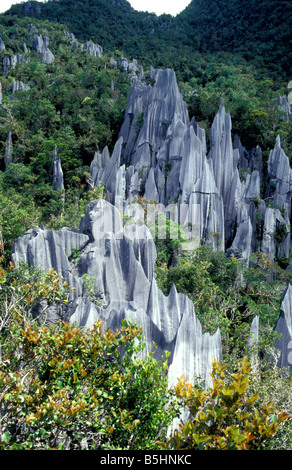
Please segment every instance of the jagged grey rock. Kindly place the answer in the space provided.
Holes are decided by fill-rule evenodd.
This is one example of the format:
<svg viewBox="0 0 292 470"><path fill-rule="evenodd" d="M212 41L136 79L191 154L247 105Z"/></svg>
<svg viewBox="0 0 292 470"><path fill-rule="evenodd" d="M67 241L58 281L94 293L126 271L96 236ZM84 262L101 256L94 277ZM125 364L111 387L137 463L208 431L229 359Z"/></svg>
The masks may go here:
<svg viewBox="0 0 292 470"><path fill-rule="evenodd" d="M5 169L7 168L10 163L12 163L13 159L13 149L12 134L11 130L9 130L6 141L5 152L4 161L5 165Z"/></svg>
<svg viewBox="0 0 292 470"><path fill-rule="evenodd" d="M128 65L128 69L129 71L138 72L139 68L138 64L136 59L133 59Z"/></svg>
<svg viewBox="0 0 292 470"><path fill-rule="evenodd" d="M120 71L126 73L128 70L129 65L128 60L128 59L121 57L120 62Z"/></svg>
<svg viewBox="0 0 292 470"><path fill-rule="evenodd" d="M103 50L101 46L99 44L95 44L91 41L89 41L85 44L84 49L86 50L90 53L89 54L97 57L101 57L102 55Z"/></svg>
<svg viewBox="0 0 292 470"><path fill-rule="evenodd" d="M64 190L64 181L62 168L60 159L58 155L58 149L59 148L55 147L53 157L53 189L57 191L58 190Z"/></svg>
<svg viewBox="0 0 292 470"><path fill-rule="evenodd" d="M8 56L4 56L2 61L3 65L4 74L7 75L9 71L10 65L10 57Z"/></svg>
<svg viewBox="0 0 292 470"><path fill-rule="evenodd" d="M248 336L247 343L247 348L249 349L254 347L258 343L259 337L259 315L255 316L251 324L249 338Z"/></svg>
<svg viewBox="0 0 292 470"><path fill-rule="evenodd" d="M268 254L269 259L273 262L276 256L281 257L289 257L290 239L289 232L289 228L286 223L279 210L274 208L268 207L265 213L262 246L261 252ZM276 237L277 231L280 226L285 227L287 234L284 239L280 241L280 246L277 248L278 243Z"/></svg>
<svg viewBox="0 0 292 470"><path fill-rule="evenodd" d="M42 63L47 64L53 64L54 62L54 56L52 52L50 50L48 46L49 46L49 40L48 36L43 36L38 34L38 30L32 25L30 25L29 28L30 36L30 40L33 48L38 54L42 54Z"/></svg>
<svg viewBox="0 0 292 470"><path fill-rule="evenodd" d="M189 220L192 222L191 212L196 205L200 211L200 240L203 240L215 249L224 249L225 228L224 227L224 210L223 199L216 185L212 170L208 162L204 166L202 174L195 184L189 200Z"/></svg>
<svg viewBox="0 0 292 470"><path fill-rule="evenodd" d="M11 93L13 96L15 92L19 90L26 91L28 91L30 88L30 86L25 84L21 81L16 81L13 77L13 82L11 92Z"/></svg>
<svg viewBox="0 0 292 470"><path fill-rule="evenodd" d="M280 315L274 330L279 335L279 339L275 341L274 345L279 352L279 356L277 359L277 367L285 367L292 368L292 305L292 287L289 283L282 296Z"/></svg>
<svg viewBox="0 0 292 470"><path fill-rule="evenodd" d="M258 369L258 365L259 359L258 351L259 331L259 315L255 316L251 324L249 336L246 345L247 349L251 355L251 365L254 372Z"/></svg>
<svg viewBox="0 0 292 470"><path fill-rule="evenodd" d="M283 118L287 124L292 118L291 108L286 96L284 95L277 98L278 106L279 110L284 111Z"/></svg>
<svg viewBox="0 0 292 470"><path fill-rule="evenodd" d="M223 100L222 101L219 110L214 119L210 133L210 145L209 158L212 164L213 172L217 188L222 196L225 204L227 197L227 192L229 188L230 181L232 180L235 169L235 165L231 135L231 129L232 127L230 114L226 112Z"/></svg>
<svg viewBox="0 0 292 470"><path fill-rule="evenodd" d="M16 55L9 57L11 56L4 56L2 61L3 65L4 74L6 75L9 73L10 69L14 69L17 65L25 61L25 59L23 55L18 53Z"/></svg>
<svg viewBox="0 0 292 470"><path fill-rule="evenodd" d="M166 349L170 351L169 382L172 386L183 373L190 380L199 375L204 380L208 382L212 359L221 360L221 340L219 331L213 336L202 332L202 327L195 314L194 307L190 299L185 294L178 294L174 286L166 297L157 287L154 271L156 252L154 241L146 225L127 224L124 228L119 210L104 199L90 202L86 213L81 221L79 230L70 230L65 228L59 231L43 230L36 228L29 231L16 241L12 250L12 259L15 264L24 261L45 270L55 268L67 281L72 289L66 311L67 317L83 326L91 327L96 319L104 320L104 327L114 329L121 326L121 318L130 319L142 327L146 345L146 353L153 350L153 340L159 345L154 351L155 357L160 358ZM82 276L94 278L95 293L102 293L102 303L98 304L86 298ZM80 253L78 262L74 261L72 254Z"/></svg>
<svg viewBox="0 0 292 470"><path fill-rule="evenodd" d="M117 62L112 56L110 59L110 64L111 64L113 68L117 68Z"/></svg>
<svg viewBox="0 0 292 470"><path fill-rule="evenodd" d="M268 161L268 173L270 180L270 186L268 196L270 196L271 202L275 203L281 209L288 208L288 212L291 213L291 205L292 183L292 171L290 167L289 160L287 156L281 146L280 136L278 134L276 141L275 147L270 153Z"/></svg>
<svg viewBox="0 0 292 470"><path fill-rule="evenodd" d="M6 48L4 43L1 37L0 40L0 51L6 50L4 49Z"/></svg>
<svg viewBox="0 0 292 470"><path fill-rule="evenodd" d="M186 105L178 88L174 71L170 69L161 70L150 67L150 76L155 82L153 86L147 85L136 77L135 82L131 88L124 119L113 155L106 164L101 163L99 170L94 172L94 184L104 183L108 200L113 201L116 194L124 197L125 206L141 195L147 200L155 201L166 206L170 204L200 206L200 234L202 242L209 244L216 249L226 250L248 264L249 254L262 250L270 255L270 260L276 256L289 257L292 185L291 170L288 159L281 147L279 138L270 154L268 166L268 174L270 182L267 193L263 196L261 192L263 185L263 160L260 146L247 151L242 145L239 136L231 137L232 125L231 118L222 101L211 128L208 154L205 131L199 127L194 118L189 119ZM287 236L279 245L276 241L279 225L284 223L287 229ZM271 211L266 212L268 204L279 208L280 213L274 211L275 223L272 223ZM192 207L188 212L191 217ZM276 244L279 250L275 253Z"/></svg>
<svg viewBox="0 0 292 470"><path fill-rule="evenodd" d="M42 63L47 64L54 64L54 57L53 53L49 50L45 50L47 51L44 51L42 59Z"/></svg>

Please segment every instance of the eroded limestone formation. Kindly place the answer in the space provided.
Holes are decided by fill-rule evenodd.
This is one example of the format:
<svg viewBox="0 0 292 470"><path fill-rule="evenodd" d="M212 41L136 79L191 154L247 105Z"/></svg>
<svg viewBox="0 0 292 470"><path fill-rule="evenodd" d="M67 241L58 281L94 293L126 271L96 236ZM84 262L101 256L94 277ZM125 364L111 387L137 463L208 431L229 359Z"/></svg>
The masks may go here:
<svg viewBox="0 0 292 470"><path fill-rule="evenodd" d="M162 70L151 69L151 77L155 82L153 87L138 79L133 83L118 140L111 157L107 149L95 155L91 166L92 182L97 185L104 182L108 201L114 202L115 197L121 197L126 205L134 201L137 196L142 196L147 200L156 201L167 206L174 203L179 205L188 204L191 224L192 206L198 206L200 213L200 235L202 242L235 256L248 264L250 254L259 251L266 252L272 261L277 257L288 257L290 244L291 192L291 171L288 159L281 147L279 137L270 155L268 169L269 183L267 193L262 195L263 177L263 165L260 147L248 151L243 147L238 136L232 141L232 124L230 114L226 111L223 100L212 124L208 152L204 130L198 126L194 118L189 119L186 105L178 88L174 71L170 69ZM279 229L282 234L287 234L279 238Z"/></svg>
<svg viewBox="0 0 292 470"><path fill-rule="evenodd" d="M55 147L53 157L53 189L56 190L64 190L64 181L63 172L61 164L61 161L58 155L58 149L59 148Z"/></svg>
<svg viewBox="0 0 292 470"><path fill-rule="evenodd" d="M275 346L279 352L279 356L277 359L277 367L286 367L292 370L292 286L289 284L285 290L282 297L280 316L277 323L275 327L275 332L279 335L279 339L275 340Z"/></svg>
<svg viewBox="0 0 292 470"><path fill-rule="evenodd" d="M22 261L46 271L52 267L65 278L72 289L68 304L63 312L63 316L83 326L91 327L96 319L103 319L105 328L120 328L122 318L134 321L143 328L146 345L145 353L154 350L155 357L160 358L166 350L170 351L169 385L173 385L183 373L191 380L197 375L208 382L212 359L221 359L221 340L219 331L214 335L203 333L201 325L195 314L193 303L186 295L178 293L173 285L169 296L165 296L157 287L154 271L156 252L154 241L147 227L134 224L123 226L120 211L105 200L91 202L78 230L63 229L59 231L43 230L39 228L32 229L17 240L13 248L12 260L16 264ZM98 299L88 296L85 289L84 276L94 279L94 292L98 294ZM50 319L55 320L54 315L61 313L53 308ZM153 348L153 340L157 345L157 349Z"/></svg>
<svg viewBox="0 0 292 470"><path fill-rule="evenodd" d="M90 204L78 230L63 229L57 232L35 228L16 241L12 255L14 264L25 261L46 271L52 267L64 277L73 289L66 309L50 309L51 321L60 315L90 328L97 318L103 320L105 327L119 328L122 318L132 319L143 328L146 344L146 352L153 349L153 340L158 346L154 356L159 358L165 350L171 351L169 381L172 386L183 373L191 380L196 376L208 381L212 358L221 359L220 331L212 336L203 332L192 303L188 297L177 292L173 285L168 298L158 289L154 271L156 252L152 236L146 226L133 223L124 227L120 215L139 196L169 208L178 207L178 215L192 226L198 223L198 241L235 256L248 265L251 252L265 252L272 261L277 257L288 257L290 246L291 192L291 169L278 137L269 158L267 191L263 194L263 163L260 147L249 151L243 147L237 135L232 143L232 122L223 100L212 124L208 146L204 131L188 113L173 70L150 70L154 85L147 85L136 62L123 59L120 64L121 70L132 74L132 85L123 123L112 156L107 148L95 153L90 167L91 185L105 184L106 201L100 200ZM281 355L290 340L291 300L289 287L283 299L281 316L276 328L284 333L286 344L279 343ZM59 159L55 148L53 187L63 189L62 173ZM85 278L91 278L94 283L94 297L86 291ZM36 47L48 47L48 40L41 43L36 31L32 31ZM258 324L256 319L252 325L252 338L256 337ZM114 206L116 200L122 201L119 208Z"/></svg>

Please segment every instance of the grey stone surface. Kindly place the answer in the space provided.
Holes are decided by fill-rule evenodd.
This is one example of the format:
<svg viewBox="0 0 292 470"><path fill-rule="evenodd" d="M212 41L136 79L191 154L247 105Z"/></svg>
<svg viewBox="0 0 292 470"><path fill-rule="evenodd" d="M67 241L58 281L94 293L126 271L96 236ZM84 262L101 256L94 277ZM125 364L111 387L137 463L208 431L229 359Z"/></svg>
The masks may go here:
<svg viewBox="0 0 292 470"><path fill-rule="evenodd" d="M91 41L89 41L84 45L84 49L88 51L89 54L94 56L97 57L101 57L102 55L103 50L102 48L99 44L95 44Z"/></svg>
<svg viewBox="0 0 292 470"><path fill-rule="evenodd" d="M112 56L110 59L110 62L113 68L117 68L117 62Z"/></svg>
<svg viewBox="0 0 292 470"><path fill-rule="evenodd" d="M53 53L49 50L45 50L43 54L42 61L42 63L49 64L54 64L54 57Z"/></svg>
<svg viewBox="0 0 292 470"><path fill-rule="evenodd" d="M277 101L278 103L278 107L280 111L283 111L283 119L288 123L292 118L291 107L288 101L286 96L285 95L283 96L278 97Z"/></svg>
<svg viewBox="0 0 292 470"><path fill-rule="evenodd" d="M124 73L126 73L128 71L129 65L128 60L129 59L121 57L123 58L120 59L120 71Z"/></svg>
<svg viewBox="0 0 292 470"><path fill-rule="evenodd" d="M104 200L91 202L78 230L63 229L59 231L43 230L36 228L29 231L16 241L12 251L12 259L15 264L25 261L46 271L52 267L66 279L72 289L65 316L83 326L91 327L96 319L104 320L104 327L116 328L120 327L122 318L130 319L142 327L146 344L146 353L153 350L155 357L160 358L166 349L170 352L169 382L172 386L183 373L190 380L199 375L203 380L208 381L212 358L221 359L221 340L219 331L213 336L202 332L202 327L195 314L194 307L190 299L183 294L178 294L174 286L166 297L157 287L154 271L156 251L154 242L147 226L128 223L124 228L119 210ZM100 293L101 303L95 303L86 298L82 276L85 274L94 280L95 293ZM153 340L158 344L157 350L153 348ZM50 318L54 318L56 311L52 311ZM80 256L76 260L76 251Z"/></svg>
<svg viewBox="0 0 292 470"><path fill-rule="evenodd" d="M268 165L269 189L265 195L260 194L263 184L263 161L260 146L248 151L243 147L237 135L232 143L232 126L230 114L226 112L223 100L211 128L208 154L205 131L199 127L194 118L190 120L181 94L177 86L175 74L171 69L161 70L151 68L150 75L155 82L153 86L147 85L137 78L131 89L124 119L113 156L105 163L100 162L98 171L92 167L94 184L105 183L107 198L112 202L116 194L125 198L125 205L130 203L139 195L148 200L156 201L166 206L170 203L200 205L201 240L217 249L227 250L248 264L249 253L262 250L274 259L276 243L275 239L279 224L285 223L289 233L290 231L292 184L291 171L288 159L281 147L279 137L270 155ZM281 214L277 214L277 224L271 224L270 213L266 213L266 200L271 206L280 208ZM276 255L289 256L290 234L280 245Z"/></svg>
<svg viewBox="0 0 292 470"><path fill-rule="evenodd" d="M251 357L250 356L251 366L254 373L258 370L259 362L258 344L259 338L259 315L255 316L251 324L249 336L247 340L247 344L246 345Z"/></svg>
<svg viewBox="0 0 292 470"><path fill-rule="evenodd" d="M291 205L292 183L292 171L290 167L289 160L281 146L280 136L277 136L276 143L274 149L270 153L268 161L268 173L270 180L270 188L268 194L270 198L270 202L275 203L281 209L289 208L288 209L291 213Z"/></svg>
<svg viewBox="0 0 292 470"><path fill-rule="evenodd" d="M18 81L13 78L13 82L11 92L12 96L16 91L20 90L27 91L30 89L30 86L25 84L21 81Z"/></svg>
<svg viewBox="0 0 292 470"><path fill-rule="evenodd" d="M4 56L2 61L4 73L6 75L8 74L10 66L10 57L8 56Z"/></svg>
<svg viewBox="0 0 292 470"><path fill-rule="evenodd" d="M13 69L19 64L25 61L23 54L21 54L17 53L17 54L13 56L9 56L5 55L2 60L4 74L7 75L11 69Z"/></svg>
<svg viewBox="0 0 292 470"><path fill-rule="evenodd" d="M279 335L279 339L275 340L274 346L278 349L279 353L279 357L277 359L277 367L285 367L292 368L292 305L292 286L289 284L285 290L282 297L281 306L281 310L279 318L275 327L275 332Z"/></svg>
<svg viewBox="0 0 292 470"><path fill-rule="evenodd" d="M38 54L42 55L42 63L47 64L53 64L54 62L54 56L50 49L49 48L49 41L50 43L48 36L43 36L38 34L38 32L37 28L32 25L29 26L30 40L31 44L33 48Z"/></svg>
<svg viewBox="0 0 292 470"><path fill-rule="evenodd" d="M12 134L11 129L8 133L6 140L5 152L4 161L5 165L5 169L7 168L10 163L12 163L13 159L13 149Z"/></svg>
<svg viewBox="0 0 292 470"><path fill-rule="evenodd" d="M60 159L58 155L58 149L59 148L55 147L53 157L53 189L56 190L64 190L64 180L62 168Z"/></svg>
<svg viewBox="0 0 292 470"><path fill-rule="evenodd" d="M4 43L1 37L0 40L0 51L6 50L4 49L6 48Z"/></svg>

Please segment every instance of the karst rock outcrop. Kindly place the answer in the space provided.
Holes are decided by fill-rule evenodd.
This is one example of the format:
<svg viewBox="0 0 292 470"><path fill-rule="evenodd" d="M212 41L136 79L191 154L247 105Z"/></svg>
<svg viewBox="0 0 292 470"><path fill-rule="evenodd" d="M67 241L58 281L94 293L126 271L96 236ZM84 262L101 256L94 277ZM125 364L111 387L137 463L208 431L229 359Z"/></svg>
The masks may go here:
<svg viewBox="0 0 292 470"><path fill-rule="evenodd" d="M194 223L193 214L197 214L195 222L199 221L201 241L238 258L248 264L250 254L259 251L266 253L272 261L277 257L288 257L290 244L291 190L291 170L288 159L281 147L279 136L270 155L268 165L268 186L266 192L262 195L263 179L263 163L260 147L247 151L242 145L238 136L232 141L232 120L222 101L211 128L208 152L205 131L196 123L195 118L189 119L186 105L178 88L174 71L170 69L162 70L151 69L151 77L155 82L153 87L138 79L133 84L119 137L111 157L107 148L95 154L91 167L92 183L96 185L104 182L107 200L114 204L115 198L121 198L126 206L140 196L147 200L155 201L167 207L175 204L179 211L181 206L188 205L188 223Z"/></svg>
<svg viewBox="0 0 292 470"><path fill-rule="evenodd" d="M57 318L67 318L82 326L91 327L98 318L104 322L104 328L120 328L122 319L132 320L142 327L146 346L145 352L154 351L155 357L160 358L167 349L170 353L169 384L174 386L178 377L184 374L190 379L199 376L207 383L213 358L221 359L221 341L219 329L212 337L209 333L203 333L201 324L195 314L193 303L186 295L178 293L174 285L167 297L158 289L154 271L156 252L154 241L147 227L134 224L123 226L120 213L113 205L104 200L90 202L86 213L81 221L79 230L71 230L64 228L59 231L54 231L37 228L30 230L17 240L13 248L12 260L16 264L25 262L32 266L36 266L46 271L53 268L65 278L71 291L67 306L49 309L49 320L53 321ZM98 294L96 300L87 295L85 287L84 276L94 280L94 291ZM153 348L153 341L157 344L157 348Z"/></svg>
<svg viewBox="0 0 292 470"><path fill-rule="evenodd" d="M291 169L278 137L268 159L268 176L264 186L261 148L248 150L243 147L238 136L232 137L232 120L222 101L212 125L208 143L204 131L189 114L172 69L150 69L152 85L146 83L144 72L135 60L122 59L119 68L129 74L132 84L123 122L112 155L107 148L94 154L90 168L92 186L103 184L105 188L105 200L91 202L77 230L62 229L57 232L35 227L15 242L12 255L14 264L24 261L46 271L52 267L65 278L72 290L68 304L65 309L58 306L49 310L51 320L61 316L89 328L97 318L103 320L105 327L119 328L122 318L131 319L143 328L146 344L146 352L153 349L153 341L158 345L155 354L159 358L166 349L171 353L170 360L169 381L171 385L184 373L190 380L197 376L208 382L212 359L221 359L221 343L219 330L213 336L203 332L191 301L186 295L179 294L173 285L168 298L158 289L154 271L156 255L155 245L147 226L136 222L123 227L120 212L132 217L135 211L131 207L138 197L164 208L164 212L186 227L186 236L197 245L202 243L232 255L248 265L251 253L263 252L273 261L276 257L289 258L292 184ZM31 27L31 46L43 56L43 62L54 64L54 58L48 47L49 39L38 35L37 31ZM53 184L54 190L64 189L61 161L55 148ZM98 57L103 53L100 46L90 42L81 47ZM19 55L12 62L4 57L3 64L5 74L23 57ZM95 299L87 293L84 279L93 279ZM5 164L12 162L12 145L8 138ZM74 37L69 37L74 47L79 47Z"/></svg>

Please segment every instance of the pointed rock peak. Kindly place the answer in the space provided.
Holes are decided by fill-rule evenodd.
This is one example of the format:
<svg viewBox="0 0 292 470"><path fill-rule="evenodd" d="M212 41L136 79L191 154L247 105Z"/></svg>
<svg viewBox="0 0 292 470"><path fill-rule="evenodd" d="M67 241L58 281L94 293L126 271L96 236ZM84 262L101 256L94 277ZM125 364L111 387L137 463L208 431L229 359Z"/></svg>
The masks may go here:
<svg viewBox="0 0 292 470"><path fill-rule="evenodd" d="M275 147L277 147L281 148L281 144L280 135L278 135L276 139L276 142Z"/></svg>
<svg viewBox="0 0 292 470"><path fill-rule="evenodd" d="M291 353L288 351L291 350L292 332L292 287L290 283L288 285L284 292L283 292L281 304L281 312L279 318L275 327L275 331L280 337L275 341L274 345L279 351L279 357L277 363L277 367L287 367L292 368L291 357Z"/></svg>
<svg viewBox="0 0 292 470"><path fill-rule="evenodd" d="M63 190L64 188L64 181L62 168L60 159L58 155L58 150L57 146L56 146L53 153L53 189L56 190Z"/></svg>
<svg viewBox="0 0 292 470"><path fill-rule="evenodd" d="M13 158L12 157L13 149L12 134L11 130L9 130L6 141L5 154L4 160L5 164L5 168L7 168L10 163L12 163Z"/></svg>
<svg viewBox="0 0 292 470"><path fill-rule="evenodd" d="M81 221L79 229L82 233L88 235L91 241L99 240L114 236L118 236L122 231L123 227L120 214L117 208L105 200L99 199L90 202L87 209L86 213Z"/></svg>
<svg viewBox="0 0 292 470"><path fill-rule="evenodd" d="M286 288L282 295L281 304L281 310L286 317L290 316L292 320L292 285L289 283Z"/></svg>
<svg viewBox="0 0 292 470"><path fill-rule="evenodd" d="M258 341L259 331L259 316L255 316L251 324L249 337L248 338L247 343L247 347L250 348L255 345Z"/></svg>
<svg viewBox="0 0 292 470"><path fill-rule="evenodd" d="M224 111L225 111L225 108L224 99L223 97L219 108L219 112Z"/></svg>
<svg viewBox="0 0 292 470"><path fill-rule="evenodd" d="M175 284L173 283L170 290L169 295L172 298L177 296L177 290Z"/></svg>
<svg viewBox="0 0 292 470"><path fill-rule="evenodd" d="M53 157L54 161L55 161L59 159L58 152L58 148L59 147L55 146L53 154Z"/></svg>
<svg viewBox="0 0 292 470"><path fill-rule="evenodd" d="M157 93L159 89L164 94L174 94L175 96L179 96L182 98L181 94L178 87L177 82L176 75L173 69L167 68L169 69L161 69L157 70L155 87L154 87L157 91Z"/></svg>
<svg viewBox="0 0 292 470"><path fill-rule="evenodd" d="M5 50L5 45L1 37L0 39L0 51Z"/></svg>

